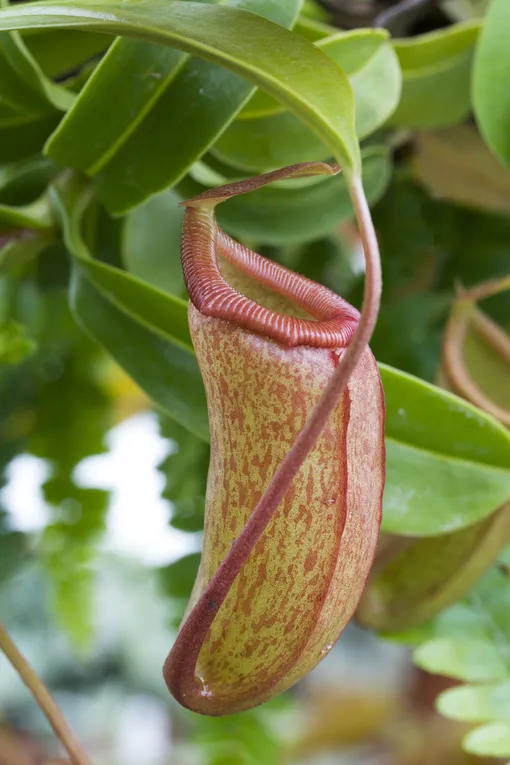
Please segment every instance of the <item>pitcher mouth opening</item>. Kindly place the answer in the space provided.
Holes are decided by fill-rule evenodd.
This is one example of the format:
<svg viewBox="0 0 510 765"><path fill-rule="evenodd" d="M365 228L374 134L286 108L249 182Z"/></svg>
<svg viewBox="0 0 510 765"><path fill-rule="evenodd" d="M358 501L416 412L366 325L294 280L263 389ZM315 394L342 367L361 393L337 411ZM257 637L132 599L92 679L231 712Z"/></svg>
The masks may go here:
<svg viewBox="0 0 510 765"><path fill-rule="evenodd" d="M301 345L325 348L344 348L349 344L359 320L359 312L346 301L327 288L276 263L267 260L243 245L234 241L220 228L210 210L187 208L184 221L181 251L181 257L185 281L192 304L204 315L228 321L290 347ZM220 270L219 257L246 277L289 301L312 318L303 318L280 312L249 298L230 284Z"/></svg>

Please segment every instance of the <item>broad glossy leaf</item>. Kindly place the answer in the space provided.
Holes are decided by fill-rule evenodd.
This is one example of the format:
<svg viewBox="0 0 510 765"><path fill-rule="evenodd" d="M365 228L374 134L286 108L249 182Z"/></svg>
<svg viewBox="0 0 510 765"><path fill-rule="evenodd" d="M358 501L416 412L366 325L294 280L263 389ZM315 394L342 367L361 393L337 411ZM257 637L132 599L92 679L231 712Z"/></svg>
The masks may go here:
<svg viewBox="0 0 510 765"><path fill-rule="evenodd" d="M355 100L356 130L359 140L371 134L386 121L397 106L400 94L401 76L398 61L382 30L357 30L318 41L317 46L341 66L349 78ZM327 158L331 152L324 143L291 113L281 111L275 103L277 113L254 120L237 119L215 143L213 153L227 162L252 170L262 171L289 164Z"/></svg>
<svg viewBox="0 0 510 765"><path fill-rule="evenodd" d="M47 159L42 157L36 157L16 163L12 162L0 167L0 203L7 205L21 205L28 204L41 195L58 170L57 166Z"/></svg>
<svg viewBox="0 0 510 765"><path fill-rule="evenodd" d="M173 191L167 190L153 197L130 213L124 220L122 244L123 261L127 270L135 276L160 289L175 295L182 295L184 291L184 283L180 261L180 241L184 210L178 206L179 200Z"/></svg>
<svg viewBox="0 0 510 765"><path fill-rule="evenodd" d="M313 42L317 40L330 35L339 30L327 23L328 19L327 13L322 13L323 9L314 3L314 9L320 12L315 16L307 13L307 4L308 0L305 0L302 11L294 27L294 31L309 40Z"/></svg>
<svg viewBox="0 0 510 765"><path fill-rule="evenodd" d="M508 84L510 73L510 50L508 44L508 31L510 27L510 4L504 0L492 0L488 8L476 53L473 76L473 104L479 127L490 148L505 165L510 166L510 107L508 101Z"/></svg>
<svg viewBox="0 0 510 765"><path fill-rule="evenodd" d="M161 94L176 75L185 58L184 54L149 42L118 38L113 44L86 84L75 103L48 142L45 152L60 164L70 166L90 174L97 173L120 148L143 120ZM119 83L126 83L125 88L119 87Z"/></svg>
<svg viewBox="0 0 510 765"><path fill-rule="evenodd" d="M264 117L254 120L236 120L232 124L218 140L212 148L212 154L222 161L244 169L246 173L264 172L278 167L301 162L327 159L331 154L327 146L293 114L289 112L280 112L275 115Z"/></svg>
<svg viewBox="0 0 510 765"><path fill-rule="evenodd" d="M207 439L208 431L204 389L189 339L186 302L162 292L120 270L93 260L81 237L79 228L89 200L86 194L81 196L79 188L75 190L68 188L63 196L56 190L54 196L63 221L66 244L75 261L71 286L71 305L79 322L118 362L138 383L148 395L180 423L202 438Z"/></svg>
<svg viewBox="0 0 510 765"><path fill-rule="evenodd" d="M387 443L387 480L384 501L384 512L383 529L398 534L428 536L450 532L475 523L485 517L510 498L510 471L452 458L442 453L436 454L428 450L418 449L394 441L390 438Z"/></svg>
<svg viewBox="0 0 510 765"><path fill-rule="evenodd" d="M96 178L103 200L112 212L121 212L137 204L150 193L158 192L173 184L183 176L191 164L200 158L232 120L254 90L252 84L215 64L192 57L186 59L144 120L99 173ZM285 0L277 5L271 0L244 0L240 3L236 1L236 6L255 12L285 26L292 25L300 0ZM169 145L178 147L178 151L168 151Z"/></svg>
<svg viewBox="0 0 510 765"><path fill-rule="evenodd" d="M0 34L0 104L13 110L13 114L42 114L58 110L63 111L70 107L74 99L73 95L46 77L25 45L20 35L14 32Z"/></svg>
<svg viewBox="0 0 510 765"><path fill-rule="evenodd" d="M78 260L81 269L106 292L114 295L119 306L134 314L140 322L148 324L159 331L164 333L175 343L180 345L188 351L191 347L187 322L185 301L169 295L145 282L138 279L128 273L92 258L89 251L81 237L79 229L83 217L91 200L89 189L82 189L78 181L74 187L70 183L63 192L56 188L52 191L53 199L63 222L66 243L72 255Z"/></svg>
<svg viewBox="0 0 510 765"><path fill-rule="evenodd" d="M458 122L469 113L471 103L470 84L474 48L480 27L479 20L460 24L412 38L395 41L393 45L402 67L403 81L402 93L399 105L390 119L389 124L401 127L428 128L444 127Z"/></svg>
<svg viewBox="0 0 510 765"><path fill-rule="evenodd" d="M30 115L12 124L0 125L0 164L14 162L40 154L47 138L59 122L60 116L56 113L40 115Z"/></svg>
<svg viewBox="0 0 510 765"><path fill-rule="evenodd" d="M217 209L219 224L235 238L245 238L267 244L279 245L311 241L331 232L338 223L352 216L353 212L345 179L342 175L297 187L267 187L231 200ZM369 203L374 204L383 194L390 177L391 169L389 151L384 147L369 147L362 152L363 162L363 182ZM176 188L181 197L190 197L205 189L188 177Z"/></svg>
<svg viewBox="0 0 510 765"><path fill-rule="evenodd" d="M137 37L179 48L224 66L266 90L302 118L305 123L319 134L347 172L359 171L359 152L354 131L352 91L342 70L327 56L303 38L255 15L238 9L200 4L178 0L163 3L159 0L133 4L90 4L81 0L70 7L56 3L31 3L2 10L0 14L0 30L48 27L80 28Z"/></svg>
<svg viewBox="0 0 510 765"><path fill-rule="evenodd" d="M73 274L70 297L72 309L79 323L126 371L158 406L182 425L204 440L208 440L208 425L204 390L197 364L191 350L187 351L136 320L128 313L120 309L114 300L98 289L92 281L76 268Z"/></svg>
<svg viewBox="0 0 510 765"><path fill-rule="evenodd" d="M24 45L35 59L46 76L52 78L66 76L92 58L104 52L110 43L108 36L74 30L67 31L38 30L23 34Z"/></svg>
<svg viewBox="0 0 510 765"><path fill-rule="evenodd" d="M341 33L333 27L320 25L320 31L313 35L313 39L307 37L332 58L340 65L349 78L362 74L366 68L370 72L373 60L387 41L388 35L385 30L361 29ZM281 103L271 97L263 91L258 90L239 114L239 119L252 119L282 112L284 108ZM298 21L293 30L298 34L302 34L302 29Z"/></svg>
<svg viewBox="0 0 510 765"><path fill-rule="evenodd" d="M254 118L268 115L282 110L281 104L264 91L257 89L253 96L243 108L238 116L240 119L245 118ZM302 13L293 28L293 31L311 42L315 42L324 38L337 34L338 30L334 27L307 17Z"/></svg>
<svg viewBox="0 0 510 765"><path fill-rule="evenodd" d="M510 499L510 435L502 426L479 410L458 398L418 379L381 365L381 375L386 394L387 480L384 498L383 529L388 532L412 536L435 536L471 525L486 517Z"/></svg>
<svg viewBox="0 0 510 765"><path fill-rule="evenodd" d="M177 51L142 41L118 39L93 74L74 107L48 144L47 152L60 162L93 174L103 170L98 178L106 203L114 210L142 201L144 197L174 183L189 163L188 155L199 156L234 115L239 106L237 99L251 89L250 85L213 64L190 58ZM299 0L286 0L277 10L269 0L248 0L245 4L247 8L288 26L294 19ZM179 152L168 151L169 145L179 146ZM111 110L112 100L116 102L115 112ZM119 89L119 79L127 85Z"/></svg>

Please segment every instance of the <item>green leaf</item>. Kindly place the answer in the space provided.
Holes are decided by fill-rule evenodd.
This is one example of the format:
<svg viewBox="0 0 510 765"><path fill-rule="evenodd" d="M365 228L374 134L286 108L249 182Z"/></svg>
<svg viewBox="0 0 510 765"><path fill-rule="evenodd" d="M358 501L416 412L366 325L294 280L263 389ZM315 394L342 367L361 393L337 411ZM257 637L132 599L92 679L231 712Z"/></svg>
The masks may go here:
<svg viewBox="0 0 510 765"><path fill-rule="evenodd" d="M496 645L483 641L439 638L429 642L417 649L414 655L414 659L417 665L432 673L445 675L449 677L473 681L483 681L494 680L508 677L507 669Z"/></svg>
<svg viewBox="0 0 510 765"><path fill-rule="evenodd" d="M463 743L465 750L479 756L495 757L500 758L510 756L510 724L495 723L493 724L481 727L470 733L464 738Z"/></svg>
<svg viewBox="0 0 510 765"><path fill-rule="evenodd" d="M129 214L124 221L122 244L122 254L125 267L133 275L160 289L175 295L184 295L184 283L180 261L180 242L184 211L178 204L179 198L171 191L167 190L152 198Z"/></svg>
<svg viewBox="0 0 510 765"><path fill-rule="evenodd" d="M185 302L156 289L125 272L92 259L80 233L80 224L89 202L89 194L71 186L62 192L54 191L55 202L63 223L66 244L74 259L70 296L71 305L79 322L117 361L138 383L152 399L180 423L207 441L208 431L205 395L199 369L193 354L187 324L187 308Z"/></svg>
<svg viewBox="0 0 510 765"><path fill-rule="evenodd" d="M0 164L15 162L35 155L40 153L47 138L59 122L60 116L56 113L40 115L29 115L11 124L2 125L0 121Z"/></svg>
<svg viewBox="0 0 510 765"><path fill-rule="evenodd" d="M428 671L467 681L469 685L449 689L438 697L436 704L438 710L446 716L467 723L489 723L472 731L463 739L463 747L469 752L485 756L506 757L510 755L509 721L510 717L510 583L507 576L495 567L486 575L466 598L430 623L425 642L415 652L415 662Z"/></svg>
<svg viewBox="0 0 510 765"><path fill-rule="evenodd" d="M451 307L451 294L439 291L425 290L425 286L418 283L422 274L427 278L431 271L430 267L434 257L433 253L422 250L422 272L413 269L413 252L409 252L410 259L402 266L410 275L414 274L418 284L406 284L407 276L401 271L392 278L392 274L385 275L386 293L383 298L382 305L375 330L371 340L371 347L374 354L380 361L426 380L433 380L437 373L441 352L444 324ZM393 250L389 250L393 263L386 262L384 270L392 271L401 254ZM386 195L374 213L380 221L386 201ZM417 255L420 247L418 231L415 240L409 249L415 251ZM387 241L382 235L380 241L384 245L383 256L388 252ZM400 215L406 215L403 208Z"/></svg>
<svg viewBox="0 0 510 765"><path fill-rule="evenodd" d="M13 162L0 167L0 203L4 205L22 205L27 204L40 197L47 186L57 173L58 169L50 160L42 157L36 157L18 162Z"/></svg>
<svg viewBox="0 0 510 765"><path fill-rule="evenodd" d="M341 66L349 78L355 99L356 131L359 139L368 136L385 122L397 106L400 94L401 76L398 61L382 30L355 30L347 34L341 33L318 42L317 46ZM263 171L300 162L327 158L332 153L322 141L291 113L283 112L276 101L272 110L267 101L262 106L262 112L274 112L255 121L246 118L253 115L257 105L249 112L245 111L240 115L243 119L235 120L214 145L213 153L225 161L250 170Z"/></svg>
<svg viewBox="0 0 510 765"><path fill-rule="evenodd" d="M141 323L147 324L163 333L175 343L190 352L191 344L187 322L187 306L185 301L165 293L121 270L93 259L81 237L79 227L83 217L91 201L89 188L84 189L74 179L62 190L54 187L52 194L57 209L63 223L65 240L69 250L79 264L80 269L106 293L113 294L118 304L123 308L136 316Z"/></svg>
<svg viewBox="0 0 510 765"><path fill-rule="evenodd" d="M219 224L235 238L253 240L261 243L277 245L308 242L331 232L334 227L343 220L352 217L353 212L345 177L340 174L333 178L321 179L303 186L269 186L242 196L229 200L228 204L219 207L217 213ZM375 147L365 148L362 153L363 163L363 182L369 203L374 204L383 194L391 174L390 156L386 147ZM202 192L205 188L188 177L176 189L183 199Z"/></svg>
<svg viewBox="0 0 510 765"><path fill-rule="evenodd" d="M303 6L298 23L299 27L311 25L311 28L327 26L327 22L329 17L328 12L315 0L304 0Z"/></svg>
<svg viewBox="0 0 510 765"><path fill-rule="evenodd" d="M481 522L451 534L421 539L411 539L403 537L382 538L380 556L358 608L358 619L366 626L387 632L408 629L421 625L464 596L473 586L487 569L493 565L510 537L510 504Z"/></svg>
<svg viewBox="0 0 510 765"><path fill-rule="evenodd" d="M0 507L0 587L4 585L16 571L20 565L24 562L26 553L28 548L26 535L21 532L11 530L8 525L6 513Z"/></svg>
<svg viewBox="0 0 510 765"><path fill-rule="evenodd" d="M179 52L152 43L119 38L114 42L85 85L75 103L48 142L45 152L61 164L73 167L89 174L97 173L120 148L143 120L165 88L169 86L181 67L185 57ZM119 78L127 83L127 87L119 89Z"/></svg>
<svg viewBox="0 0 510 765"><path fill-rule="evenodd" d="M70 637L77 648L81 650L88 648L94 629L92 620L95 576L93 561L98 542L104 532L106 512L109 504L109 493L99 489L85 489L75 486L72 481L52 480L45 485L45 499L55 504L61 519L45 527L40 547L44 568L51 581L51 598L54 611L60 624Z"/></svg>
<svg viewBox="0 0 510 765"><path fill-rule="evenodd" d="M476 53L473 76L473 104L479 128L490 148L505 165L510 166L510 107L508 103L508 81L510 70L510 52L508 46L508 31L510 23L510 6L506 0L492 0L488 8Z"/></svg>
<svg viewBox="0 0 510 765"><path fill-rule="evenodd" d="M187 170L213 143L218 136L232 120L253 91L253 85L214 64L193 57L183 61L168 85L136 131L132 133L96 177L103 201L112 212L121 212L137 204L150 194L173 185ZM244 0L239 6L287 26L293 22L300 0L287 0L276 5L270 0ZM168 145L179 147L179 151L168 151Z"/></svg>
<svg viewBox="0 0 510 765"><path fill-rule="evenodd" d="M501 554L499 558L499 562L503 564L505 566L510 569L510 543Z"/></svg>
<svg viewBox="0 0 510 765"><path fill-rule="evenodd" d="M160 415L160 434L172 441L172 450L158 467L165 480L165 485L161 496L172 503L171 517L170 524L175 528L189 532L197 532L203 530L204 520L205 496L209 458L209 446L174 421Z"/></svg>
<svg viewBox="0 0 510 765"><path fill-rule="evenodd" d="M0 11L0 30L46 27L79 28L136 37L169 45L222 65L268 91L318 133L347 173L359 173L359 151L354 130L353 97L348 81L340 68L325 54L303 38L251 13L234 8L206 5L180 0L165 2L150 0L142 4L111 3L91 5L81 0L70 7L56 3L36 3L22 4Z"/></svg>
<svg viewBox="0 0 510 765"><path fill-rule="evenodd" d="M125 370L156 404L179 423L204 440L208 440L208 425L204 390L198 366L192 352L167 339L120 308L117 302L100 289L79 269L75 268L71 279L70 298L73 311L79 323Z"/></svg>
<svg viewBox="0 0 510 765"><path fill-rule="evenodd" d="M20 231L10 231L0 237L0 276L21 266L36 257L46 249L53 242L53 233L45 231L22 230Z"/></svg>
<svg viewBox="0 0 510 765"><path fill-rule="evenodd" d="M400 444L389 438L387 442L387 480L384 498L384 512L383 529L392 533L420 536L430 536L450 532L470 525L484 518L510 498L510 469L503 470L448 456L444 452L434 453L426 449L418 449L406 443Z"/></svg>
<svg viewBox="0 0 510 765"><path fill-rule="evenodd" d="M451 290L455 283L461 283L467 287L495 278L509 274L507 244L510 234L510 216L489 214L457 206L451 206L441 202L428 209L427 218L432 211L431 222L434 226L436 252L440 259L440 267L436 272L440 287ZM510 331L510 302L507 294L502 294L484 301L483 310L505 328Z"/></svg>
<svg viewBox="0 0 510 765"><path fill-rule="evenodd" d="M103 53L109 44L109 38L103 34L96 34L74 30L68 32L60 31L46 30L24 33L23 39L25 46L37 62L46 76L50 78L61 78L67 76L77 68L81 66L97 55Z"/></svg>
<svg viewBox="0 0 510 765"><path fill-rule="evenodd" d="M16 365L32 354L36 348L36 342L28 335L26 327L14 321L0 322L0 364Z"/></svg>
<svg viewBox="0 0 510 765"><path fill-rule="evenodd" d="M48 144L47 151L58 161L92 174L100 173L97 180L108 208L116 212L139 203L150 194L173 184L194 160L204 152L231 119L252 90L252 86L213 64L188 57L175 51L146 42L118 39L94 73L75 105ZM277 6L267 0L245 0L244 6L286 26L293 22L300 0L287 0ZM129 86L119 90L119 77ZM168 145L179 146L179 151L168 151ZM112 99L116 104L115 114L111 114Z"/></svg>
<svg viewBox="0 0 510 765"><path fill-rule="evenodd" d="M475 45L480 28L480 21L470 21L445 28L419 36L395 41L393 45L400 62L403 76L402 93L399 105L389 121L390 125L401 127L424 128L430 129L454 124L462 120L469 112L471 103L470 90L471 72Z"/></svg>
<svg viewBox="0 0 510 765"><path fill-rule="evenodd" d="M51 207L48 200L47 196L45 194L37 200L27 205L19 206L12 206L0 204L0 230L12 227L40 230L44 231L54 227L54 220Z"/></svg>
<svg viewBox="0 0 510 765"><path fill-rule="evenodd" d="M246 118L250 119L269 115L283 110L282 105L263 90L257 89L251 98L238 115L240 119ZM303 11L293 28L293 31L311 42L315 42L326 37L331 37L339 32L336 28L304 16Z"/></svg>
<svg viewBox="0 0 510 765"><path fill-rule="evenodd" d="M37 424L28 440L27 451L46 461L50 475L41 488L50 513L50 521L38 543L37 551L50 581L50 595L56 617L79 648L85 647L92 633L92 601L94 593L94 556L105 527L105 517L109 502L109 493L103 490L78 486L74 479L75 468L84 458L105 452L105 436L110 423L111 407L109 398L103 390L97 372L99 351L76 327L64 302L56 318L60 348L41 342L46 370L38 381L32 404ZM72 341L64 341L63 327L72 333Z"/></svg>
<svg viewBox="0 0 510 765"><path fill-rule="evenodd" d="M383 529L388 532L412 536L435 536L468 526L488 516L510 498L510 436L502 426L479 410L458 398L429 384L381 364L381 375L386 396L387 478L384 500Z"/></svg>
<svg viewBox="0 0 510 765"><path fill-rule="evenodd" d="M486 11L490 0L445 0L442 4L442 10L448 14L453 20L458 21L482 17Z"/></svg>
<svg viewBox="0 0 510 765"><path fill-rule="evenodd" d="M476 686L477 685L468 685L457 687L442 693L437 702L437 710L446 717L460 721L474 723L490 722L495 721L510 722L510 680L499 683Z"/></svg>
<svg viewBox="0 0 510 765"><path fill-rule="evenodd" d="M337 28L321 25L312 36L303 35L303 31L309 32L307 25L304 30L302 24L298 21L294 27L294 31L312 41L338 63L349 77L355 76L357 72L363 72L364 67L370 67L371 62L384 45L388 38L388 34L383 30L358 29L347 32L338 32ZM283 105L263 91L258 89L239 115L239 119L252 119L267 116L284 111Z"/></svg>
<svg viewBox="0 0 510 765"><path fill-rule="evenodd" d="M510 435L500 424L479 409L449 392L385 365L380 365L381 376L386 393L387 431L396 442L407 442L415 448L444 454L448 456L506 470L510 467Z"/></svg>
<svg viewBox="0 0 510 765"><path fill-rule="evenodd" d="M0 104L11 110L13 114L38 114L47 113L55 110L64 111L71 106L74 100L74 96L62 87L53 83L50 79L45 76L18 33L12 32L0 34Z"/></svg>
<svg viewBox="0 0 510 765"><path fill-rule="evenodd" d="M159 569L160 578L165 594L175 598L188 599L190 595L196 576L200 560L200 553L197 552L184 556L173 563Z"/></svg>

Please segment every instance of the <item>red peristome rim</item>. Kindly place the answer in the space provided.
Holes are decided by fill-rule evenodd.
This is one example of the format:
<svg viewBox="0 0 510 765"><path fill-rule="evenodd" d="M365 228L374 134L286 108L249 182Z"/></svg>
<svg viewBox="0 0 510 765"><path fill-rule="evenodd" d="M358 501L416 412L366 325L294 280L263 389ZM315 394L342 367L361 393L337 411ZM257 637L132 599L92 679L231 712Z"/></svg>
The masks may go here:
<svg viewBox="0 0 510 765"><path fill-rule="evenodd" d="M359 321L359 312L347 302L327 288L272 261L268 260L233 240L218 227L214 218L208 212L193 208L187 208L184 220L181 250L181 259L185 281L192 303L202 314L225 320L289 346L303 345L327 348L343 348L347 346ZM217 260L218 253L248 276L290 299L314 317L316 321L293 317L273 311L244 296L228 284L221 274Z"/></svg>

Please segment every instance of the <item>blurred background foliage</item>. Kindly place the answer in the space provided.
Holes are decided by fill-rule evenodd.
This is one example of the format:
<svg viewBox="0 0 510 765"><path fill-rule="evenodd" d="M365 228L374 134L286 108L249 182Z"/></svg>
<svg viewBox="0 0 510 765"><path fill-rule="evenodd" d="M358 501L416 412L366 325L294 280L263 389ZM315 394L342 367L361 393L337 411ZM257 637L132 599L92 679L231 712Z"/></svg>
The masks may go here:
<svg viewBox="0 0 510 765"><path fill-rule="evenodd" d="M293 162L328 158L328 149L290 113L259 91L249 100L250 86L194 58L173 79L177 53L145 42L112 41L99 33L47 30L0 36L0 616L50 687L97 762L111 765L278 765L282 763L393 765L466 765L486 756L510 757L510 605L509 558L501 535L493 568L461 600L424 625L382 638L353 624L324 664L292 691L264 707L231 718L207 719L189 714L169 700L159 671L188 599L198 564L209 446L161 409L116 364L112 356L134 376L138 334L120 323L117 354L110 349L116 323L93 302L102 294L65 251L54 194L68 179L66 167L91 178L95 196L84 217L83 236L95 260L128 273L178 298L186 298L179 262L180 199L220 183ZM443 336L456 290L508 275L510 268L510 175L481 136L474 120L471 84L475 48L489 3L485 0L406 1L378 0L307 0L303 3L234 3L270 16L326 50L347 71L355 94L367 192L381 248L385 290L372 348L377 360L432 383L447 385L441 369ZM225 230L264 254L324 284L359 306L363 280L359 245L342 176L266 188L226 204L218 216ZM142 417L151 422L160 455L151 466L170 528L168 553L156 559L124 550L108 522L115 482L81 478L86 460L110 453L112 433ZM42 717L5 662L0 662L0 765L39 765L59 752ZM466 365L486 394L501 407L510 409L510 368L472 331L466 341ZM484 300L483 309L502 331L510 332L510 300L503 294ZM124 506L126 527L136 515L151 547L149 508L132 500ZM136 434L119 480L138 467ZM40 466L36 488L21 492L31 464ZM27 522L25 513L38 501L44 505L43 518ZM392 41L374 27L384 27L396 37ZM152 75L137 89L142 70ZM77 298L81 278L89 291ZM69 308L71 270L75 292ZM119 71L128 86L118 88ZM418 646L413 666L410 645Z"/></svg>

